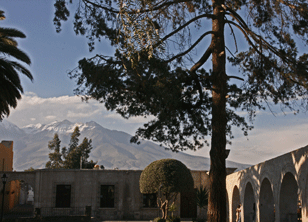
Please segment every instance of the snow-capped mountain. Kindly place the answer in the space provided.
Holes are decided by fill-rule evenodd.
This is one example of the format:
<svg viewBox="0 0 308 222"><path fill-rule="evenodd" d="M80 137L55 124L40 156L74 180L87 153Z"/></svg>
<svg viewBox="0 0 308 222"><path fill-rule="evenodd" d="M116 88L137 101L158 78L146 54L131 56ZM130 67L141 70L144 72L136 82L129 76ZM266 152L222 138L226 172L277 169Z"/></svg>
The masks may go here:
<svg viewBox="0 0 308 222"><path fill-rule="evenodd" d="M55 121L49 124L31 124L26 126L22 128L26 133L37 133L41 131L49 131L60 134L62 133L66 134L67 133L72 133L75 127L78 126L80 130L81 131L94 129L96 123L92 121L85 124L81 123L74 123L74 124L67 120L65 120L60 122L56 121Z"/></svg>
<svg viewBox="0 0 308 222"><path fill-rule="evenodd" d="M85 123L73 123L67 120L53 122L49 124L43 124L29 125L21 129L6 120L0 123L0 140L14 140L14 170L24 170L31 167L36 168L44 168L45 164L48 160L48 155L49 151L47 146L48 142L52 139L55 133L58 133L61 141L61 147L68 145L71 133L77 125L81 131L80 141L85 137L92 139L93 149L91 153L90 158L109 169L117 168L120 169L144 169L147 165L156 160L166 158L174 158L183 162L188 168L198 170L209 170L210 164L209 158L190 155L180 152L176 153L168 151L156 144L148 141L142 141L140 145L132 144L129 142L132 135L122 132L113 130L109 130L92 121ZM227 161L227 166L242 169L248 167L248 165Z"/></svg>

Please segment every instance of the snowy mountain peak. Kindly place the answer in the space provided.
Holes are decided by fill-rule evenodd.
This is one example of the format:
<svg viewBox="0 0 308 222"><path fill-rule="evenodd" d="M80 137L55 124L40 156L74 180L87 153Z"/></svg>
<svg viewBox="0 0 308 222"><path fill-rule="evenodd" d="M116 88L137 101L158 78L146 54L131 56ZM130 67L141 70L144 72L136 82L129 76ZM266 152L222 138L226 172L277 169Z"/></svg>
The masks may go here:
<svg viewBox="0 0 308 222"><path fill-rule="evenodd" d="M44 124L37 123L39 124L30 124L21 128L28 134L34 133L38 131L38 130L44 126Z"/></svg>
<svg viewBox="0 0 308 222"><path fill-rule="evenodd" d="M24 131L28 133L37 133L40 131L49 131L57 133L65 133L63 134L71 133L73 132L76 126L78 126L80 131L81 132L85 130L91 130L100 125L93 121L86 123L73 123L67 120L62 120L64 121L55 121L51 123L47 124L31 124L24 127L23 128Z"/></svg>

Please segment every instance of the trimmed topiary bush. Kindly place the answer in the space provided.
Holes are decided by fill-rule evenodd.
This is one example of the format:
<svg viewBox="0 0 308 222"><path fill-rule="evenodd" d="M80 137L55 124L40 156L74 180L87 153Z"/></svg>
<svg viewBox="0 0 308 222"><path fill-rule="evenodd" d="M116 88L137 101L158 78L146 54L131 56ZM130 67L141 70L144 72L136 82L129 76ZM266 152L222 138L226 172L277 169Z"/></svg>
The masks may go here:
<svg viewBox="0 0 308 222"><path fill-rule="evenodd" d="M140 188L140 192L144 194L158 193L158 203L163 215L162 216L163 219L167 219L169 204L172 204L175 200L178 193L185 191L193 191L194 185L193 179L190 170L181 162L177 160L173 159L161 159L153 162L145 168L141 174L139 182Z"/></svg>

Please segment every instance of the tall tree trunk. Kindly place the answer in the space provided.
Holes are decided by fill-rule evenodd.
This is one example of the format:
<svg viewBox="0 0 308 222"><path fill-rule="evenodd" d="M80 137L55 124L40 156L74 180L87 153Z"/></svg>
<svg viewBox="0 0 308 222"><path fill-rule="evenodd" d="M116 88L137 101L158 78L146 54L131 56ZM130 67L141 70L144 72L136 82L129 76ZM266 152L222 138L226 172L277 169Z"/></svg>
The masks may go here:
<svg viewBox="0 0 308 222"><path fill-rule="evenodd" d="M208 217L209 222L226 222L226 169L225 164L226 132L227 117L226 116L226 106L227 84L227 79L225 67L226 61L224 35L224 11L221 5L224 4L224 0L212 0L214 12L214 17L212 21L212 31L213 29L212 42L213 50L212 55L213 73L212 108L212 135L210 155L211 160L210 177L210 190L209 194Z"/></svg>

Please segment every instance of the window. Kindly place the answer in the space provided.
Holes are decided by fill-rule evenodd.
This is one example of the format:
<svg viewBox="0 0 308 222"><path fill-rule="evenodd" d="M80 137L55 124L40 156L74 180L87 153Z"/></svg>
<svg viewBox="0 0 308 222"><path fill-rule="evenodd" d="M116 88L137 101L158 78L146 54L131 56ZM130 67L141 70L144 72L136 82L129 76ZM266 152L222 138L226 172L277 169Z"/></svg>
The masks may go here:
<svg viewBox="0 0 308 222"><path fill-rule="evenodd" d="M68 208L70 207L71 197L71 185L57 185L56 188L56 208Z"/></svg>
<svg viewBox="0 0 308 222"><path fill-rule="evenodd" d="M100 205L101 208L114 208L114 185L101 185Z"/></svg>
<svg viewBox="0 0 308 222"><path fill-rule="evenodd" d="M156 208L157 206L157 194L155 193L151 193L153 194L143 194L143 207L146 208Z"/></svg>

